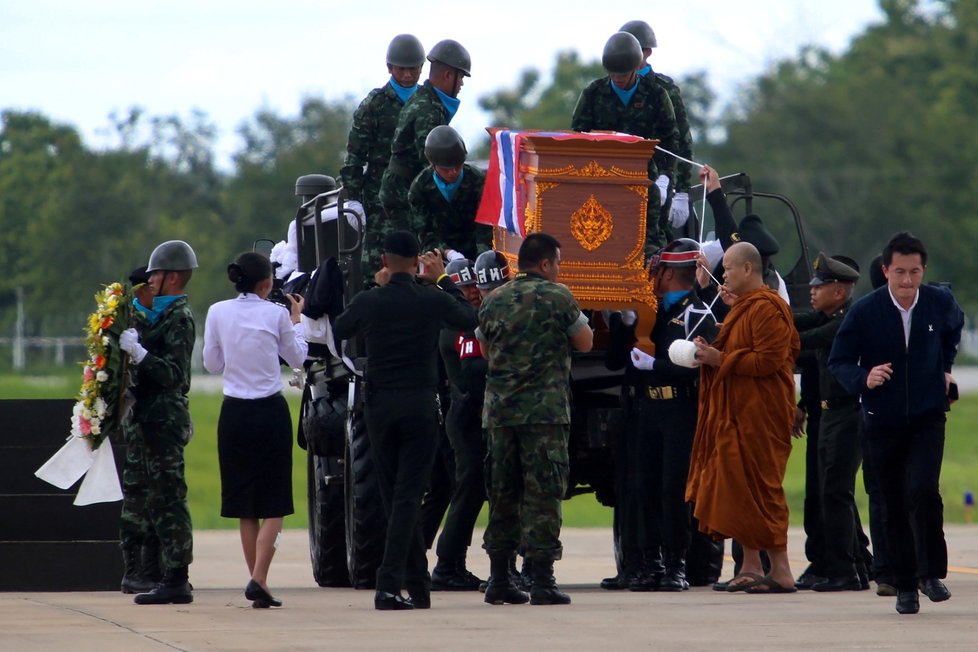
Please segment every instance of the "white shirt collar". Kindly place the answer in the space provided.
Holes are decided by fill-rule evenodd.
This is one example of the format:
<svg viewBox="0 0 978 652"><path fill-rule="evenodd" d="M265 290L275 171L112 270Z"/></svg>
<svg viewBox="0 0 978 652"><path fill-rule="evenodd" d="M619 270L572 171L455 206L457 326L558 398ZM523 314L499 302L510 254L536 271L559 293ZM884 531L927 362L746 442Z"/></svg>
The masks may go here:
<svg viewBox="0 0 978 652"><path fill-rule="evenodd" d="M892 290L888 287L888 292L894 305L903 313L911 313L915 307L919 299L919 287L917 291L916 291L914 299L911 305L908 309L904 309L892 293Z"/></svg>

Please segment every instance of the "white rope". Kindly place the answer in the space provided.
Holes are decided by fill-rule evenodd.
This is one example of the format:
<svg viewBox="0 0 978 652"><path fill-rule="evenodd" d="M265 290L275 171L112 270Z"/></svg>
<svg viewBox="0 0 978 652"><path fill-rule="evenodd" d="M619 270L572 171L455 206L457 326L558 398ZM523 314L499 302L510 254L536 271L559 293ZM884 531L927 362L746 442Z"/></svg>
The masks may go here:
<svg viewBox="0 0 978 652"><path fill-rule="evenodd" d="M715 322L716 322L716 318L712 311L712 308L717 300L720 296L719 290L718 293L707 307L707 312L704 312L701 318L691 330L685 339L688 340L696 331L708 315L713 316Z"/></svg>
<svg viewBox="0 0 978 652"><path fill-rule="evenodd" d="M707 201L706 200L707 193L704 183L700 220L700 230L698 240L702 244L704 234ZM680 156L658 145L657 144L656 149L679 160L699 168L705 167L705 165Z"/></svg>
<svg viewBox="0 0 978 652"><path fill-rule="evenodd" d="M679 160L700 168L704 167L704 164L698 163L680 156L658 145L657 144L656 149Z"/></svg>

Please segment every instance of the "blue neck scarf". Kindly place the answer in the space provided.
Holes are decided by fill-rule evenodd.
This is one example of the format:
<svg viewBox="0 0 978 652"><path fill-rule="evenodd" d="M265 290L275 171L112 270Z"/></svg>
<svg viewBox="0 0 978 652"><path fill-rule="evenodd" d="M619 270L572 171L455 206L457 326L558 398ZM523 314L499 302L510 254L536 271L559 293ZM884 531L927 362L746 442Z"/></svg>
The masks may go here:
<svg viewBox="0 0 978 652"><path fill-rule="evenodd" d="M689 291L679 290L681 291L674 291L666 293L662 298L663 309L667 311L677 304L681 299L689 293Z"/></svg>
<svg viewBox="0 0 978 652"><path fill-rule="evenodd" d="M180 295L176 295L158 296L154 297L153 308L147 308L140 303L138 299L134 299L134 306L147 320L151 325L155 324L159 319L167 308L176 300L187 295L184 294Z"/></svg>
<svg viewBox="0 0 978 652"><path fill-rule="evenodd" d="M389 82L391 87L403 103L406 103L411 98L419 86L416 84L408 88L403 87L398 84L392 76Z"/></svg>
<svg viewBox="0 0 978 652"><path fill-rule="evenodd" d="M642 77L647 77L652 71L651 64L647 63L641 68L637 72L637 74Z"/></svg>
<svg viewBox="0 0 978 652"><path fill-rule="evenodd" d="M459 98L454 98L448 95L436 87L432 86L438 95L442 103L448 114L447 121L449 124L459 108L460 102Z"/></svg>
<svg viewBox="0 0 978 652"><path fill-rule="evenodd" d="M464 176L464 167L455 182L449 184L440 178L436 171L433 172L433 178L435 183L445 200L451 204Z"/></svg>
<svg viewBox="0 0 978 652"><path fill-rule="evenodd" d="M630 89L626 90L621 89L613 82L609 78L609 84L621 101L627 107L638 87L638 80L637 76L635 82Z"/></svg>

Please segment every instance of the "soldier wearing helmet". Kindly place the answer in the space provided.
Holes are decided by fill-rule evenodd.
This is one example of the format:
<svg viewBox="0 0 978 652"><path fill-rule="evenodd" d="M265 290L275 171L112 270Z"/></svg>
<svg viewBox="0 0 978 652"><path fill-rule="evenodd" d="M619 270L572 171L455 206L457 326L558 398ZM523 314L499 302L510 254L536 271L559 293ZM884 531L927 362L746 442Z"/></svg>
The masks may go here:
<svg viewBox="0 0 978 652"><path fill-rule="evenodd" d="M465 163L467 152L464 141L454 129L446 125L440 125L431 130L426 138L424 152L429 165L420 172L411 184L408 195L411 210L412 230L420 236L423 250L440 249L451 260L458 258L475 258L477 254L491 247L491 228L474 222L485 183L485 175L481 170Z"/></svg>
<svg viewBox="0 0 978 652"><path fill-rule="evenodd" d="M141 468L147 470L143 478L151 524L159 539L163 578L151 591L135 595L136 604L185 604L194 601L188 578L188 568L192 560L192 527L186 499L187 489L184 474L184 447L190 440L192 428L188 405L191 371L190 366L195 337L195 322L184 291L198 262L194 251L185 241L171 240L158 245L151 254L147 268L154 297L151 308L135 304L140 316L137 327L128 329L119 336L120 348L129 354L139 377L131 420L141 436L134 438L135 449L128 452L139 459Z"/></svg>
<svg viewBox="0 0 978 652"><path fill-rule="evenodd" d="M366 218L366 230L363 249L363 279L372 279L375 272L382 267L380 260L383 240L390 227L384 217L379 197L382 177L390 159L391 143L402 108L417 89L422 67L425 61L425 51L418 38L410 34L399 34L392 39L388 47L386 59L390 79L386 84L371 91L362 101L355 112L348 140L346 157L340 173L348 198L362 204Z"/></svg>
<svg viewBox="0 0 978 652"><path fill-rule="evenodd" d="M410 212L408 193L412 182L426 164L424 149L428 133L437 126L449 124L459 108L458 94L463 84L464 77L471 76L471 58L467 50L457 41L446 39L435 44L427 54L427 59L430 63L428 78L406 105L399 118L392 142L388 167L382 179L380 198L388 218L403 227L409 226Z"/></svg>
<svg viewBox="0 0 978 652"><path fill-rule="evenodd" d="M639 20L632 20L624 24L619 30L633 34L639 42L643 55L642 65L638 71L639 75L651 79L666 90L672 102L679 131L679 150L674 152L685 159L693 160L692 141L688 117L679 87L672 78L661 73L653 72L649 59L653 49L657 47L657 40L654 32L647 22ZM660 227L667 232L667 224L676 230L683 227L688 219L690 210L690 202L688 193L691 183L692 173L690 164L678 161L673 196L665 206L660 217Z"/></svg>
<svg viewBox="0 0 978 652"><path fill-rule="evenodd" d="M503 254L493 250L489 250L480 254L475 262L476 285L483 297L497 287L509 280L509 268L507 260Z"/></svg>
<svg viewBox="0 0 978 652"><path fill-rule="evenodd" d="M609 323L610 338L605 360L611 370L625 369L623 388L626 424L619 434L615 459L616 493L615 519L623 564L618 575L602 581L602 588L641 591L681 591L688 588L685 572L685 556L691 540L691 515L685 499L685 488L696 421L698 370L679 366L670 361L668 350L673 341L701 336L709 340L716 334L716 323L694 290L696 266L700 248L696 241L684 238L672 242L655 256L650 270L658 303L656 321L650 336L655 348L654 357L634 347L636 340L634 315L628 312L610 314Z"/></svg>
<svg viewBox="0 0 978 652"><path fill-rule="evenodd" d="M621 132L659 141L663 148L676 153L679 142L679 131L673 106L665 89L637 73L642 63L642 49L638 39L628 32L617 32L607 40L601 62L608 73L607 77L593 81L581 92L571 122L571 130L583 132L601 130ZM649 178L656 182L648 187L646 250L648 254L665 244L667 237L659 225L661 208L667 202L675 171L675 159L658 150L649 163Z"/></svg>

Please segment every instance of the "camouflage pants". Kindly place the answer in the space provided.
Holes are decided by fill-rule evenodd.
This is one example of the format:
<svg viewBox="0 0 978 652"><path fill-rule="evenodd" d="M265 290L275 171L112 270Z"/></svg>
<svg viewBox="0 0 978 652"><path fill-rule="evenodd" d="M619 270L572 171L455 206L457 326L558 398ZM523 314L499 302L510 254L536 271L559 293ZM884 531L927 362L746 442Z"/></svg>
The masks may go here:
<svg viewBox="0 0 978 652"><path fill-rule="evenodd" d="M126 458L123 465L122 480L123 500L120 525L120 545L123 550L132 551L137 550L143 546L158 546L158 541L152 525L148 507L148 480L145 473L143 442L141 430L137 424L128 424L123 428L126 445Z"/></svg>
<svg viewBox="0 0 978 652"><path fill-rule="evenodd" d="M142 429L142 441L141 454L138 463L146 481L146 503L152 526L159 538L163 569L167 570L189 566L193 558L192 524L187 502L187 487L185 479L184 448L188 439L188 433L182 428L153 427L143 424Z"/></svg>
<svg viewBox="0 0 978 652"><path fill-rule="evenodd" d="M559 537L562 522L561 501L567 489L569 466L568 443L569 425L532 424L489 429L486 476L489 505L489 520L484 536L484 547L490 555L515 552L522 544L525 557L532 560L552 561L562 558L562 547Z"/></svg>

